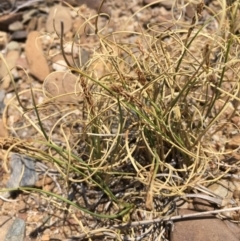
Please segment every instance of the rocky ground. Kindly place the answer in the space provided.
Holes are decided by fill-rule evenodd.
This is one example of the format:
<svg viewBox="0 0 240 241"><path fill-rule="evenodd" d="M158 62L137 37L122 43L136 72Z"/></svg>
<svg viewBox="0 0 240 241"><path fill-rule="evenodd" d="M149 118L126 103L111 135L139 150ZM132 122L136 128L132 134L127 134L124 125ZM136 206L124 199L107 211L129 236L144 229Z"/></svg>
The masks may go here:
<svg viewBox="0 0 240 241"><path fill-rule="evenodd" d="M87 62L98 44L97 38L92 34L94 30L81 28L86 16L92 16L97 13L100 0L66 0L65 2L71 4L72 8L57 1L40 1L5 0L0 2L0 49L13 76L19 93L23 93L20 100L27 106L31 96L29 92L24 92L31 85L36 90L45 89L52 97L67 91L73 91L76 80L72 74L68 76L66 86L55 88L57 81L63 77L63 71L67 71L67 65L61 51L60 42L56 35L64 35L64 49L67 59L71 64L76 63L81 66ZM3 192L0 201L0 240L14 240L12 236L17 235L17 240L37 240L41 241L58 240L81 240L78 219L68 218L63 211L49 204L49 200L39 195L30 195L26 193L21 193L13 197ZM121 1L107 0L100 12L107 14L99 19L98 28L103 30L104 34L124 28L128 32L119 37L131 42L136 40L130 32L146 29L149 23L153 24L163 22L165 27L169 25L168 20L172 19L171 7L174 1L164 1L142 10L130 18L135 13L143 7L155 1L148 0L137 0ZM240 240L240 231L238 224L227 221L222 221L211 216L203 219L174 223L173 231L168 240L196 240L220 240ZM0 138L11 136L25 139L34 137L37 130L21 128L22 114L13 103L17 103L16 98L6 112L6 106L15 94L14 87L5 63L1 59L0 66L0 109L2 119L0 123ZM27 185L33 185L48 191L58 191L59 183L54 181L55 174L53 171L51 178L41 176L41 170L45 168L44 164L32 164L31 160L25 161L30 165L34 165L37 174L28 172ZM1 152L2 165L1 172L1 187L16 188L16 180L21 177L19 172L6 173L4 157L5 152ZM182 17L185 22L190 23L195 11L196 5L190 3L185 9ZM81 35L81 50L71 47L71 40L77 32ZM213 9L217 9L219 6L217 1L204 1ZM96 68L99 75L103 74L105 66L98 62ZM11 159L12 171L17 165L21 171L21 164ZM64 96L61 101L76 101L72 96ZM44 96L36 94L35 98L39 104ZM207 18L212 14L204 9L203 18ZM75 217L81 220L81 212L76 210ZM238 143L239 135L228 145ZM179 214L192 212L183 208ZM217 26L212 25L208 31L213 31ZM239 118L234 118L235 124L239 123ZM64 24L63 34L61 27L61 20ZM205 211L208 204L202 203ZM177 17L179 13L177 11L172 14ZM61 72L48 75L54 71ZM55 20L55 29L52 25ZM55 139L59 138L55 133ZM39 175L36 179L34 175ZM95 240L104 240L100 238ZM15 231L19 228L23 229Z"/></svg>

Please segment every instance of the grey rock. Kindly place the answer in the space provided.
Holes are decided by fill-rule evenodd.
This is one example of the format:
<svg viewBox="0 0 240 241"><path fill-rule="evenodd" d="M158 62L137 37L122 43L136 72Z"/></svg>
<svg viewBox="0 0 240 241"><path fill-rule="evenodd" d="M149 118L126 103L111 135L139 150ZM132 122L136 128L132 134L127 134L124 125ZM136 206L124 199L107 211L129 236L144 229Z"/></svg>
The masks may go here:
<svg viewBox="0 0 240 241"><path fill-rule="evenodd" d="M23 30L21 30L13 32L12 36L12 40L25 40L26 39L28 34L27 31Z"/></svg>
<svg viewBox="0 0 240 241"><path fill-rule="evenodd" d="M0 114L2 114L5 107L4 101L5 95L5 91L4 90L0 90Z"/></svg>
<svg viewBox="0 0 240 241"><path fill-rule="evenodd" d="M0 3L0 8L1 12L6 12L11 11L12 5L12 3L8 0L2 0Z"/></svg>
<svg viewBox="0 0 240 241"><path fill-rule="evenodd" d="M89 59L90 54L89 53L87 50L83 49L81 49L81 64L84 65Z"/></svg>
<svg viewBox="0 0 240 241"><path fill-rule="evenodd" d="M26 226L25 222L21 219L17 218L17 220L16 218L8 231L6 236L4 240L5 241L23 241L25 236L25 232Z"/></svg>
<svg viewBox="0 0 240 241"><path fill-rule="evenodd" d="M34 185L38 179L38 176L35 170L35 160L31 158L24 155L16 154L12 154L10 161L11 173L10 179L8 180L7 184L7 188L13 188L30 186L34 186Z"/></svg>

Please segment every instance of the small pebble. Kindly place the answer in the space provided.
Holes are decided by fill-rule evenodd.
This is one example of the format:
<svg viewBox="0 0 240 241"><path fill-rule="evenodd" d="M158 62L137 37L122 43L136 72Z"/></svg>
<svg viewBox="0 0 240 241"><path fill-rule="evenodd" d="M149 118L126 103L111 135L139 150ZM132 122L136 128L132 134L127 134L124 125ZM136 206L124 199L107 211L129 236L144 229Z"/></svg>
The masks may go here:
<svg viewBox="0 0 240 241"><path fill-rule="evenodd" d="M42 234L41 241L49 241L50 240L50 236L48 234L44 234L43 236Z"/></svg>
<svg viewBox="0 0 240 241"><path fill-rule="evenodd" d="M58 60L57 62L53 63L53 65L52 66L55 71L66 71L67 70L67 66L65 61L63 60Z"/></svg>
<svg viewBox="0 0 240 241"><path fill-rule="evenodd" d="M10 178L7 183L7 188L16 188L20 186L23 187L29 186L33 186L36 182L38 178L37 174L35 170L35 162L33 159L23 155L16 154L12 154L11 158L9 162L11 167L11 174ZM22 175L22 173L23 169L24 171Z"/></svg>
<svg viewBox="0 0 240 241"><path fill-rule="evenodd" d="M13 32L12 37L13 40L22 40L26 39L28 34L27 31L21 30Z"/></svg>
<svg viewBox="0 0 240 241"><path fill-rule="evenodd" d="M15 41L12 41L7 44L7 49L8 51L15 50L19 50L20 48L20 44L19 43Z"/></svg>
<svg viewBox="0 0 240 241"><path fill-rule="evenodd" d="M17 31L25 29L24 28L24 27L22 23L23 22L17 21L9 25L9 30L12 31Z"/></svg>

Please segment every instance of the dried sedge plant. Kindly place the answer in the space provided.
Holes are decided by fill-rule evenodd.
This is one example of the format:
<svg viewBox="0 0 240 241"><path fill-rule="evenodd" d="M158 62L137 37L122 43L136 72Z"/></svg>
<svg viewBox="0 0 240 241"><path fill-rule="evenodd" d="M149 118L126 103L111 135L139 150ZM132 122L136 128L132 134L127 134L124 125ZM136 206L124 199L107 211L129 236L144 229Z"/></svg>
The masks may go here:
<svg viewBox="0 0 240 241"><path fill-rule="evenodd" d="M195 14L188 28L179 21L174 22L170 27L155 25L131 34L138 37L134 42L123 41L120 37L126 34L125 30L107 34L97 28L97 20L101 15L95 16L95 25L88 18L81 28L92 28L99 40L99 45L87 63L81 66L76 62L72 66L66 59L69 69L77 78L72 92L67 92L54 96L49 95L48 89L43 84L43 93L46 98L44 103L38 104L34 101L35 89L31 91L33 105L28 112L21 110L26 123L22 128L34 127L44 140L40 142L41 149L34 148L36 141L20 143L16 140L3 140L1 144L3 148L27 154L53 164L61 175L67 190L78 190L73 201L55 193L43 192L65 203L68 214L76 219L84 230L80 238L92 238L102 236L107 236L114 239L133 238L144 240L150 237L166 238L166 222L180 218L174 215L176 201L182 198L186 200L196 197L205 199L220 206L218 212L237 210L224 209L226 201L208 189L208 185L227 177L234 166L224 165L223 158L238 152L226 148L226 140L220 147L213 138L231 123L232 117L239 115L238 48L237 27L232 25L237 15L238 2L228 7L223 3L221 12L213 14L211 18L203 22L202 17L204 6L201 1L197 6ZM81 210L84 217L99 227L93 230L76 217L73 210ZM207 28L213 22L219 25L216 31L210 34ZM6 120L8 108L20 109L9 102L4 114ZM78 33L71 45L81 48L81 44L76 41ZM61 35L60 45L64 56L64 39ZM63 97L74 96L74 101L66 101ZM228 204L235 205L237 201L233 199ZM16 93L19 100L23 93ZM142 229L143 225L147 225L149 229ZM27 187L23 190L35 190ZM80 193L79 188L85 190Z"/></svg>

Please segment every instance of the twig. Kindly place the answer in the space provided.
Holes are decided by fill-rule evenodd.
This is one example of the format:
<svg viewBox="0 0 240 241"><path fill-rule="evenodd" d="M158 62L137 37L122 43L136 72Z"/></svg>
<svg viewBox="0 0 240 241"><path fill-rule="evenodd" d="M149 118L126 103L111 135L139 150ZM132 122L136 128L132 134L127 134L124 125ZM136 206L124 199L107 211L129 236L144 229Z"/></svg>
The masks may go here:
<svg viewBox="0 0 240 241"><path fill-rule="evenodd" d="M158 223L162 222L178 220L190 218L196 217L203 216L211 214L217 214L223 212L228 212L240 210L240 207L236 207L232 208L227 208L219 210L208 211L204 212L200 212L191 214L181 215L170 217L161 218L149 220L138 221L127 223L128 224L113 225L113 228L122 229L128 228L131 227L135 227L141 225L149 225Z"/></svg>
<svg viewBox="0 0 240 241"><path fill-rule="evenodd" d="M14 200L8 199L0 195L0 199L4 200L2 201L11 202L17 202L17 200Z"/></svg>
<svg viewBox="0 0 240 241"><path fill-rule="evenodd" d="M39 2L44 2L44 0L30 0L32 1L28 1L16 7L16 8L13 12L12 10L10 14L13 14L17 12L21 9L33 4Z"/></svg>

